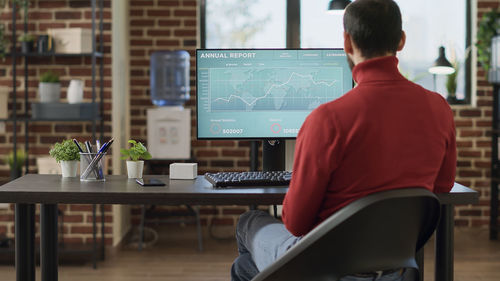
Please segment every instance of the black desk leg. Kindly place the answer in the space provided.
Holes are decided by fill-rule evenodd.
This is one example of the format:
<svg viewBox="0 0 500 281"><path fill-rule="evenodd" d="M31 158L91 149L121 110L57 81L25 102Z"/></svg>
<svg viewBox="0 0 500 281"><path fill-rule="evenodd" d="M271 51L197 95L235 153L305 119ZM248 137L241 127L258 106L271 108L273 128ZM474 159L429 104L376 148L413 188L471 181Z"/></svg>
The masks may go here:
<svg viewBox="0 0 500 281"><path fill-rule="evenodd" d="M40 234L40 256L41 278L42 281L58 281L58 243L57 220L57 204L41 204L40 211L40 225L41 229Z"/></svg>
<svg viewBox="0 0 500 281"><path fill-rule="evenodd" d="M35 281L35 208L35 204L15 204L15 256L16 278L17 281Z"/></svg>
<svg viewBox="0 0 500 281"><path fill-rule="evenodd" d="M441 205L441 218L436 231L435 250L435 280L444 281L453 281L453 274L454 270L453 266L454 248L454 212L453 214L454 206L452 205Z"/></svg>

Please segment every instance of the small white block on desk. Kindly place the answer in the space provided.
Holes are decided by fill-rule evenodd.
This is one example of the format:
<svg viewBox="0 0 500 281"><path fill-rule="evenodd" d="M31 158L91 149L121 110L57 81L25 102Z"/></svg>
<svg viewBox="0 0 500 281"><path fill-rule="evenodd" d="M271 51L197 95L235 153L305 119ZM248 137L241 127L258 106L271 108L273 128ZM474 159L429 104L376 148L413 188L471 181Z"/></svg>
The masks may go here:
<svg viewBox="0 0 500 281"><path fill-rule="evenodd" d="M195 179L197 175L197 163L171 163L169 167L169 171L170 179Z"/></svg>

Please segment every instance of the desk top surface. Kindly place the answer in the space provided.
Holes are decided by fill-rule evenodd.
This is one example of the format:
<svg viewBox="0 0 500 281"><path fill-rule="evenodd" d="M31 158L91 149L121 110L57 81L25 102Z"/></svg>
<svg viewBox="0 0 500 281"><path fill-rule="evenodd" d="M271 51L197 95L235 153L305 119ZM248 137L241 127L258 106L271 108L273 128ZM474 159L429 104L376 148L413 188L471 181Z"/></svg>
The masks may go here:
<svg viewBox="0 0 500 281"><path fill-rule="evenodd" d="M288 186L257 188L214 189L210 183L200 176L193 180L170 180L168 176L163 175L147 176L157 178L164 182L167 186L159 186L143 187L136 183L134 179L129 179L125 176L106 176L106 182L82 182L77 178L63 178L59 175L48 175L28 174L0 187L0 202L21 203L47 203L110 204L152 204L177 205L181 204L204 205L264 205L281 204ZM455 184L450 194L437 194L443 204L472 204L478 202L478 192L459 184Z"/></svg>

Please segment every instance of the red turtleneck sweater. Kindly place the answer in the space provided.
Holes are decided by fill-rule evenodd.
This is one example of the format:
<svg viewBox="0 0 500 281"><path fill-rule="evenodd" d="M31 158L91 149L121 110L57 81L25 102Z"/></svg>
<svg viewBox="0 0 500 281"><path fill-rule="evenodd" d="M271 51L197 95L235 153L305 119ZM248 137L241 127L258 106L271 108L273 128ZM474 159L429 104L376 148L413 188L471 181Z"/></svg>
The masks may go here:
<svg viewBox="0 0 500 281"><path fill-rule="evenodd" d="M292 181L283 203L283 220L288 230L296 236L302 236L339 209L354 200L372 193L385 190L410 187L423 187L436 193L449 192L454 182L456 166L456 144L453 114L447 102L438 94L427 90L405 79L397 69L398 59L393 56L371 59L358 64L353 68L353 79L359 83L356 87L338 99L320 106L309 115L301 128L297 138Z"/></svg>

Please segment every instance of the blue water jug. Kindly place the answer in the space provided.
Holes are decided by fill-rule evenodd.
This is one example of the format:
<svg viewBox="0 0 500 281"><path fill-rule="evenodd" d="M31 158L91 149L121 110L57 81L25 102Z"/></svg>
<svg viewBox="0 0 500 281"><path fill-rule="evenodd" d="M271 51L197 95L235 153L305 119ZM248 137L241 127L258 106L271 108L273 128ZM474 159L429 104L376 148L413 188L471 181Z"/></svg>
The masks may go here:
<svg viewBox="0 0 500 281"><path fill-rule="evenodd" d="M190 81L189 77L190 65L190 56L188 52L181 50L176 51L159 51L151 53L150 64L150 76L151 98L154 105L161 106L182 106L190 97Z"/></svg>

